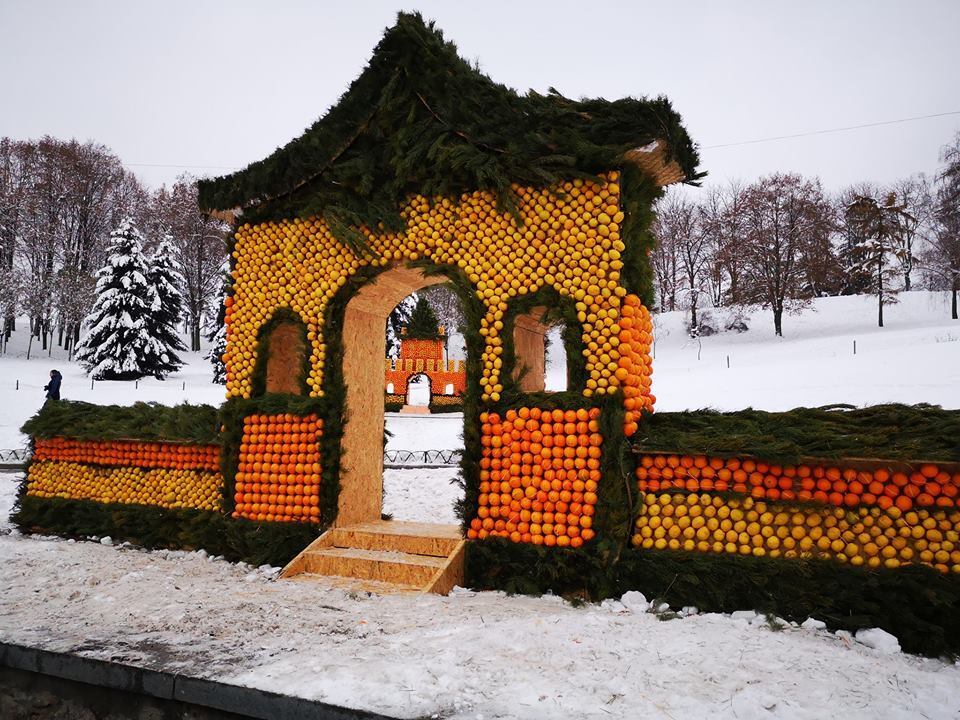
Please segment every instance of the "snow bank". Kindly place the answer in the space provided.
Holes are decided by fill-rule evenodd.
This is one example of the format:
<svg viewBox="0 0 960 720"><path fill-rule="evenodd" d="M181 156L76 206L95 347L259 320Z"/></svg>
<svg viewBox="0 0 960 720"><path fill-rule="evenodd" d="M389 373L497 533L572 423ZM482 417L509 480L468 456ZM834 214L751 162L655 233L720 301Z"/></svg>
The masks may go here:
<svg viewBox="0 0 960 720"><path fill-rule="evenodd" d="M0 636L3 640L302 696L399 717L490 718L608 718L613 717L851 719L907 717L954 718L960 710L960 666L901 654L884 655L858 642L846 643L839 634L813 633L790 626L774 633L766 622L737 622L718 614L697 614L667 621L640 609L647 600L632 592L619 601L575 607L553 596L535 598L457 590L449 596L370 596L314 581L273 581L277 570L227 563L198 552L146 552L127 546L20 536L0 529ZM15 476L0 474L0 512L11 504Z"/></svg>

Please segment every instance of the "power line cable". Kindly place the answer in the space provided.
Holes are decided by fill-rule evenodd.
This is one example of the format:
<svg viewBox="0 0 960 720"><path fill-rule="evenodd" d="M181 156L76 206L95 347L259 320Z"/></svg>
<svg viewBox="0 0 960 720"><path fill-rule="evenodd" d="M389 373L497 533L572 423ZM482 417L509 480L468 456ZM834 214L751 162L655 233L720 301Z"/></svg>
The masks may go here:
<svg viewBox="0 0 960 720"><path fill-rule="evenodd" d="M769 142L780 140L812 136L861 129L909 122L953 115L960 115L960 110L885 121L873 122L850 126L812 131L787 135L778 136L728 143L706 146L702 149L713 149Z"/></svg>
<svg viewBox="0 0 960 720"><path fill-rule="evenodd" d="M232 170L236 170L240 169L239 166L227 166L205 165L188 165L170 164L148 163L125 163L125 165L132 167L151 167L168 168L191 169L211 169Z"/></svg>
<svg viewBox="0 0 960 720"><path fill-rule="evenodd" d="M841 132L910 122L941 117L960 115L960 110L899 119L867 123L857 125L811 131L799 133L727 143L705 146L701 149L716 149L769 142ZM144 167L213 170L239 170L241 166L197 165L190 165L151 163L124 163L130 167Z"/></svg>

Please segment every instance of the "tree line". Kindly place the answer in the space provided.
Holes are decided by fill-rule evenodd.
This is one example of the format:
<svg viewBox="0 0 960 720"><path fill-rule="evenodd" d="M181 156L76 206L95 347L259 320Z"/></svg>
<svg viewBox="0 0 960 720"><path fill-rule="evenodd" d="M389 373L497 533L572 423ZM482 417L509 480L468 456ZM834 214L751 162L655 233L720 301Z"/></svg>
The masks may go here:
<svg viewBox="0 0 960 720"><path fill-rule="evenodd" d="M82 324L94 305L97 272L106 265L110 234L128 218L142 235L145 252L152 253L166 240L183 298L183 329L189 334L191 350L199 350L203 327L212 325L219 307L227 258L226 241L230 226L199 211L194 177L183 175L171 186L150 191L105 146L91 142L66 141L46 137L23 141L0 137L0 351L17 327L17 317L26 317L29 327L25 328L45 351L56 344L72 353L80 340Z"/></svg>
<svg viewBox="0 0 960 720"><path fill-rule="evenodd" d="M953 319L958 317L957 298L960 287L960 133L942 152L942 166L933 178L918 174L884 187L862 182L830 197L817 179L778 173L749 184L734 182L692 193L672 190L659 203L653 229L659 242L652 256L658 311L686 310L692 334L744 328L744 308L753 304L771 309L776 333L782 335L783 315L804 308L815 296L873 294L878 300L878 321L882 326L884 305L895 301L897 291L918 287L951 291ZM0 352L17 326L17 318L27 318L29 336L47 350L58 344L73 354L81 338L81 328L95 307L98 272L109 264L110 233L128 222L148 258L163 245L183 307L174 320L190 337L190 350L199 350L204 327L218 347L223 348L222 309L229 225L198 210L195 178L182 174L170 188L146 189L104 145L46 138L24 141L0 138ZM459 313L449 293L440 288L424 293L448 326L456 326ZM390 320L395 331L411 309L403 307ZM729 311L721 324L713 314L718 307Z"/></svg>
<svg viewBox="0 0 960 720"><path fill-rule="evenodd" d="M951 291L952 318L958 319L957 295L960 290L960 134L941 152L942 167L933 179L920 173L884 187L862 182L830 197L817 179L786 173L769 175L749 184L734 182L700 191L696 200L688 190L670 191L659 201L653 229L658 242L652 257L657 309L664 311L683 310L689 313L687 324L692 334L708 334L721 329L712 309L726 308L725 329L744 329L743 308L757 304L772 311L776 335L782 335L783 315L805 308L816 296L871 294L877 297L879 325L883 325L883 305L896 301L896 292L916 288Z"/></svg>

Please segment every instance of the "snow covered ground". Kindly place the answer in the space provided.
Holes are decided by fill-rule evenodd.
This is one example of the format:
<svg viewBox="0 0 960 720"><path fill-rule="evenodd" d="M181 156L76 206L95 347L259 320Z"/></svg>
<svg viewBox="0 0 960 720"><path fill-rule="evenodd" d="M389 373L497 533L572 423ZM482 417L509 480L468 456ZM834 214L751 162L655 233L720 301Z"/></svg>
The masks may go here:
<svg viewBox="0 0 960 720"><path fill-rule="evenodd" d="M771 312L758 309L747 316L750 331L741 334L725 332L693 342L683 330L685 313L677 311L656 316L654 384L658 410L669 411L710 407L729 411L749 407L772 410L846 402L860 406L885 402L930 403L960 409L960 322L949 320L948 294L916 291L900 295L900 302L885 309L886 328L877 328L875 299L862 296L817 299L802 315L784 317L784 338L774 336ZM136 388L132 383L99 382L90 390L90 381L76 364L66 362L58 350L49 358L35 348L33 360L25 361L26 339L21 332L14 334L8 355L0 356L0 448L18 447L26 441L17 429L41 405L49 368L57 367L64 375L63 398L102 403L131 403L140 399L172 404L185 401L218 405L223 401L223 387L210 383L210 365L197 353L186 353L187 367L164 382L144 379ZM396 434L388 447L402 449L453 449L460 446L460 416L438 417L425 424L418 419L389 417L388 428ZM563 388L563 365L551 362L548 372L548 388ZM718 321L724 321L724 311L713 311Z"/></svg>
<svg viewBox="0 0 960 720"><path fill-rule="evenodd" d="M449 596L372 596L309 581L274 581L276 570L222 562L200 553L150 552L103 542L77 542L19 535L7 522L16 476L0 473L0 636L3 640L286 693L405 718L682 718L795 719L956 718L960 712L960 665L905 655L888 646L891 638L860 636L877 650L845 635L791 626L776 631L752 613L694 615L661 622L637 593L598 605L573 606L555 597L530 598L457 590Z"/></svg>
<svg viewBox="0 0 960 720"><path fill-rule="evenodd" d="M776 631L747 609L732 616L709 614L662 622L635 593L622 600L577 608L555 597L530 598L457 590L448 597L366 595L319 583L275 580L276 569L225 563L200 553L148 552L127 546L22 536L7 522L18 476L0 473L0 637L7 641L160 668L405 717L482 718L597 718L649 716L671 718L956 718L960 712L960 665L902 655L881 632L851 637L793 625ZM887 329L875 329L874 308L869 298L831 298L816 302L817 311L784 319L785 338L774 338L768 313L753 314L747 334L726 333L703 340L700 347L683 333L683 313L659 315L654 384L661 411L701 407L777 409L830 403L929 402L960 408L960 325L948 319L943 294L911 293L887 312ZM147 400L219 404L223 389L209 382L209 365L194 353L184 371L164 382L90 384L79 368L56 357L26 359L13 343L12 356L0 357L0 447L15 447L24 442L17 429L41 403L48 369L56 366L64 375L64 397L109 404ZM387 469L384 510L398 519L455 523L456 469ZM387 418L391 449L450 449L461 446L462 415Z"/></svg>
<svg viewBox="0 0 960 720"><path fill-rule="evenodd" d="M388 468L384 470L384 499L382 512L389 515L395 520L431 523L456 524L460 522L454 511L454 503L464 495L457 481L459 474L457 466L448 468Z"/></svg>
<svg viewBox="0 0 960 720"><path fill-rule="evenodd" d="M775 337L771 312L758 310L748 316L749 331L741 334L729 331L694 342L683 331L685 313L675 312L656 316L653 387L659 411L671 411L711 407L727 411L751 407L767 410L786 410L794 407L846 403L860 406L889 402L938 404L948 408L960 408L960 321L950 320L948 294L917 291L901 294L899 304L885 307L885 328L877 328L876 298L858 296L817 299L809 312L783 318L784 338ZM721 321L725 315L717 310L714 314Z"/></svg>

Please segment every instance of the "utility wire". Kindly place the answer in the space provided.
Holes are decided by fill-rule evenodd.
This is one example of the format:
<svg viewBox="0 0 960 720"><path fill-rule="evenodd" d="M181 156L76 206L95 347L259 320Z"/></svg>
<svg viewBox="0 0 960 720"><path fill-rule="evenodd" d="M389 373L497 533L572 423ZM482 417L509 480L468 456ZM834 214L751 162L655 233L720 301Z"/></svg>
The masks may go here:
<svg viewBox="0 0 960 720"><path fill-rule="evenodd" d="M201 165L187 165L169 164L147 163L125 163L125 165L132 167L150 167L169 168L192 169L210 169L233 170L241 169L237 166L223 166Z"/></svg>
<svg viewBox="0 0 960 720"><path fill-rule="evenodd" d="M890 125L948 116L960 115L960 110L885 121L875 122L843 127L812 131L722 144L703 146L702 149L714 149L754 144L847 131L866 128ZM152 167L163 168L196 169L239 170L240 166L194 165L162 164L157 163L124 163L131 167Z"/></svg>
<svg viewBox="0 0 960 720"><path fill-rule="evenodd" d="M807 132L729 143L706 146L702 149L713 149L769 142L780 140L827 134L865 128L889 125L960 114L960 110L885 121L875 122L843 127L819 130Z"/></svg>

